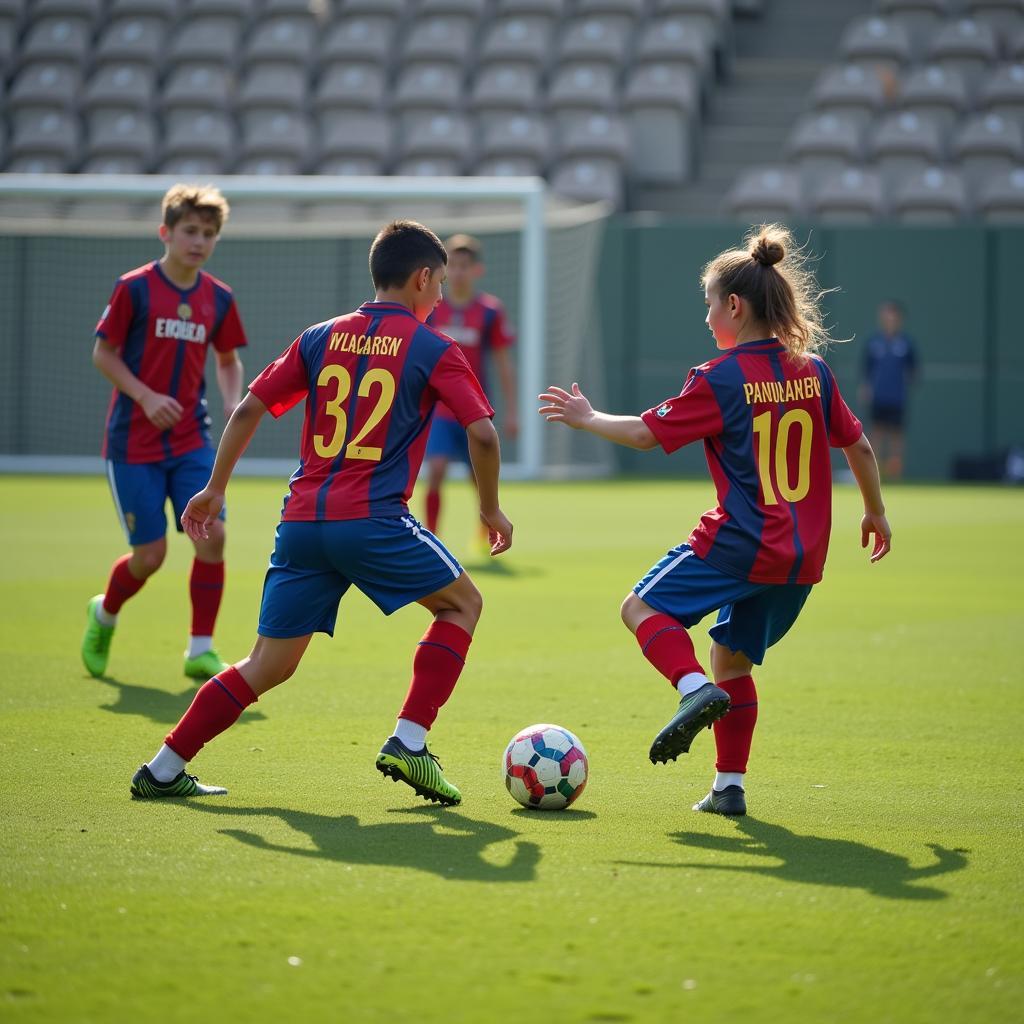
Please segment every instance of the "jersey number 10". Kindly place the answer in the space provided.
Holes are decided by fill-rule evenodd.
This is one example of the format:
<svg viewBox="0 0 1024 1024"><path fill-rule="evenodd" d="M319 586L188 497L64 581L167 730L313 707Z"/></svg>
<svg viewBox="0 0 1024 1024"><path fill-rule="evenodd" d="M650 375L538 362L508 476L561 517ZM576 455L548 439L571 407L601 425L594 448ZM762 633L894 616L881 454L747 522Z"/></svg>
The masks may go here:
<svg viewBox="0 0 1024 1024"><path fill-rule="evenodd" d="M313 439L314 451L324 459L334 459L345 446L345 458L379 462L382 457L382 447L363 445L362 441L380 424L390 410L395 398L396 382L393 374L384 368L372 368L360 379L357 396L368 399L374 386L379 388L375 403L364 423L349 443L345 445L348 424L347 404L352 391L352 377L347 368L337 364L327 364L321 371L317 380L318 388L335 383L334 397L327 400L324 409L325 414L334 419L334 428L329 440L325 434L316 434Z"/></svg>
<svg viewBox="0 0 1024 1024"><path fill-rule="evenodd" d="M773 425L773 414L770 409L753 418L753 428L757 449L757 461L764 506L770 506L779 504L779 495L785 502L798 502L807 496L810 488L810 459L813 422L809 413L803 409L791 409L779 419L777 426ZM788 453L791 433L796 427L799 433L799 451L796 483L790 480ZM774 461L775 487L772 481L772 465Z"/></svg>

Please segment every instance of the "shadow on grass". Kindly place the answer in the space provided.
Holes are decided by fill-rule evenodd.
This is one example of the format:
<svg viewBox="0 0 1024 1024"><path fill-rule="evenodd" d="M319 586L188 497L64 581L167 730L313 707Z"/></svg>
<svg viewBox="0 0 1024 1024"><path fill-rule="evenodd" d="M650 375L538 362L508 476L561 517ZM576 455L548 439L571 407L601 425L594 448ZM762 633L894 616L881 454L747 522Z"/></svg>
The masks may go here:
<svg viewBox="0 0 1024 1024"><path fill-rule="evenodd" d="M514 817L546 824L550 822L554 828L563 825L570 827L577 822L594 819L598 816L594 812L573 807L557 810L545 810L520 806L511 809L509 813Z"/></svg>
<svg viewBox="0 0 1024 1024"><path fill-rule="evenodd" d="M163 690L122 681L110 676L103 676L97 680L114 689L114 702L100 707L112 713L143 716L161 725L175 725L188 708L199 686L189 685L177 695ZM236 724L243 725L249 722L266 720L266 716L261 711L247 709Z"/></svg>
<svg viewBox="0 0 1024 1024"><path fill-rule="evenodd" d="M543 571L535 567L525 567L506 560L505 554L495 557L487 555L472 555L467 558L460 560L464 568L473 575L486 575L496 577L523 578L543 575Z"/></svg>
<svg viewBox="0 0 1024 1024"><path fill-rule="evenodd" d="M862 889L871 894L891 899L938 900L947 898L949 894L939 888L919 885L921 881L961 870L968 865L967 850L945 848L938 844L927 844L935 856L935 863L913 868L906 857L850 840L797 834L781 826L745 817L735 819L737 835L729 836L684 832L670 834L669 838L687 848L758 857L782 863L727 864L711 863L653 863L629 862L642 866L704 869L752 873L797 883Z"/></svg>
<svg viewBox="0 0 1024 1024"><path fill-rule="evenodd" d="M362 826L354 815L332 816L285 808L233 807L201 799L176 805L199 813L232 818L276 818L311 839L314 848L271 841L249 829L225 828L217 831L255 849L352 864L379 865L422 870L446 879L497 882L526 882L534 880L541 853L536 843L519 841L510 860L498 865L482 858L485 849L492 844L517 839L519 833L498 824L475 820L447 807L421 806L390 810L396 820Z"/></svg>

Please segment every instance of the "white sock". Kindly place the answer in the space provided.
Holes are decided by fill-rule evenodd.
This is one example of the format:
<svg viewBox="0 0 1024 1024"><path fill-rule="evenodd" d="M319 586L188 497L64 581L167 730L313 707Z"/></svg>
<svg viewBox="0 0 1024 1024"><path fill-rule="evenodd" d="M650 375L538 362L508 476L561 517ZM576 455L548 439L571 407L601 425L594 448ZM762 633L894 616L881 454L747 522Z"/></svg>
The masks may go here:
<svg viewBox="0 0 1024 1024"><path fill-rule="evenodd" d="M102 599L100 603L96 608L96 617L98 622L105 627L112 627L116 626L118 615L105 611Z"/></svg>
<svg viewBox="0 0 1024 1024"><path fill-rule="evenodd" d="M187 654L187 658L194 658L212 649L213 644L211 636L190 636Z"/></svg>
<svg viewBox="0 0 1024 1024"><path fill-rule="evenodd" d="M150 771L159 782L170 782L182 772L186 763L181 757L165 744L164 744L148 764Z"/></svg>
<svg viewBox="0 0 1024 1024"><path fill-rule="evenodd" d="M713 785L714 789L720 792L729 786L738 786L742 789L745 789L744 784L745 773L717 772Z"/></svg>
<svg viewBox="0 0 1024 1024"><path fill-rule="evenodd" d="M680 696L685 696L696 691L709 682L708 678L703 673L697 672L693 672L682 676L675 684Z"/></svg>
<svg viewBox="0 0 1024 1024"><path fill-rule="evenodd" d="M419 751L425 747L427 730L424 726L406 719L398 718L393 735L397 738L411 751Z"/></svg>

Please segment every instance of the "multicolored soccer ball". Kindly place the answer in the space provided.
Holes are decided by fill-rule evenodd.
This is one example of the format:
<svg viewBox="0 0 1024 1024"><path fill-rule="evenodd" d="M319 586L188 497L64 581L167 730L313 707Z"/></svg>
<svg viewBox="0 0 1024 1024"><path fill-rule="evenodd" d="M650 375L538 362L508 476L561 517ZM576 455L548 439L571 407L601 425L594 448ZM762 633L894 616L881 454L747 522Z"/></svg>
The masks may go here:
<svg viewBox="0 0 1024 1024"><path fill-rule="evenodd" d="M588 760L586 752L579 739L570 731L554 724L537 724L522 730L509 743L504 756L505 784L513 797L525 807L549 810L565 809L583 793L588 777Z"/></svg>

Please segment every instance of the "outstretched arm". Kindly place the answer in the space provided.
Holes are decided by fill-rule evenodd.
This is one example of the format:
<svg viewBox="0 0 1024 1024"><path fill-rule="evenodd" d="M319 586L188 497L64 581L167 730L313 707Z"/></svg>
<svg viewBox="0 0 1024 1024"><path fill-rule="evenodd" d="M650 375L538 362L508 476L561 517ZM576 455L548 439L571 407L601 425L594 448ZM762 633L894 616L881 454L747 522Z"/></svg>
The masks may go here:
<svg viewBox="0 0 1024 1024"><path fill-rule="evenodd" d="M208 539L208 527L219 515L223 507L226 488L238 460L250 442L267 408L261 400L250 391L237 407L226 425L218 447L214 465L209 482L203 490L191 498L181 516L181 525L191 540Z"/></svg>
<svg viewBox="0 0 1024 1024"><path fill-rule="evenodd" d="M228 352L217 352L216 376L219 390L222 396L225 418L229 419L240 402L242 394L243 372L243 367L237 351L233 349Z"/></svg>
<svg viewBox="0 0 1024 1024"><path fill-rule="evenodd" d="M875 538L870 560L875 563L891 550L891 529L885 515L885 508L881 492L880 478L873 450L866 436L862 434L858 441L843 450L862 495L865 510L861 525L862 547L867 547L872 533Z"/></svg>
<svg viewBox="0 0 1024 1024"><path fill-rule="evenodd" d="M578 384L573 382L571 394L558 386L551 386L538 397L543 404L538 411L548 422L561 422L574 429L581 429L618 444L640 450L648 450L656 447L658 443L654 435L639 416L617 416L594 410Z"/></svg>
<svg viewBox="0 0 1024 1024"><path fill-rule="evenodd" d="M500 508L498 497L498 487L500 467L500 445L497 433L490 418L481 418L469 424L466 429L471 462L478 493L481 520L488 528L492 557L509 549L512 542L513 527Z"/></svg>

